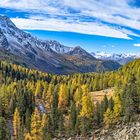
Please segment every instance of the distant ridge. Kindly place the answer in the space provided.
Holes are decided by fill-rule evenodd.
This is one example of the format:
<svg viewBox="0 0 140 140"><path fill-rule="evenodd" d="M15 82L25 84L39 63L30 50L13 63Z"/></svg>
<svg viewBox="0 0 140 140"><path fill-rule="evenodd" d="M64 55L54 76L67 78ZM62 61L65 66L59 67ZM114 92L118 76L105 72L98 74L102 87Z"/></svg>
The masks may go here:
<svg viewBox="0 0 140 140"><path fill-rule="evenodd" d="M91 53L93 57L94 56L96 59L107 60L112 60L117 62L122 65L123 65L129 62L134 60L135 59L140 58L140 54L136 54L132 53L127 54L121 53L123 54L114 54L116 53L111 54L103 52L98 52L94 53L95 52Z"/></svg>

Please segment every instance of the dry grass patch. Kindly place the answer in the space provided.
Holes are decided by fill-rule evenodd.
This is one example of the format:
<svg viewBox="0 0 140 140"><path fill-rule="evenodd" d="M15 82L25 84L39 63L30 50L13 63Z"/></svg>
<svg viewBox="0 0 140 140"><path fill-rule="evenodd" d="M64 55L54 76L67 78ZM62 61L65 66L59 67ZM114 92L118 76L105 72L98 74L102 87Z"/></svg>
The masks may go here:
<svg viewBox="0 0 140 140"><path fill-rule="evenodd" d="M110 88L108 89L103 90L92 92L90 92L89 95L91 97L95 104L98 102L101 102L103 99L105 95L106 95L109 100L113 95L114 93L114 88Z"/></svg>

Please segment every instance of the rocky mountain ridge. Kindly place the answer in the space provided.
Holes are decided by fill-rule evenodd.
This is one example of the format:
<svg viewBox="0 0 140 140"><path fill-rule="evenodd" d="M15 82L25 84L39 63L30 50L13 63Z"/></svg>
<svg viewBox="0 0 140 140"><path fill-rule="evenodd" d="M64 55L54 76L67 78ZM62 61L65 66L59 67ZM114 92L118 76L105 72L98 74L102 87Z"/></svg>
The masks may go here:
<svg viewBox="0 0 140 140"><path fill-rule="evenodd" d="M107 60L112 60L117 62L122 65L123 65L129 62L134 60L135 59L140 58L140 53L135 54L133 53L128 53L124 54L124 53L119 54L113 53L114 54L102 52L97 52L95 53L93 52L91 53L93 57L94 56L96 59Z"/></svg>
<svg viewBox="0 0 140 140"><path fill-rule="evenodd" d="M8 17L4 16L0 16L0 49L6 52L8 52L19 57L19 59L26 60L25 64L26 66L30 68L28 64L26 62L31 62L34 67L34 69L39 69L39 70L51 73L60 74L66 74L82 72L91 72L111 70L117 70L120 66L117 62L109 61L103 61L96 59L89 53L80 47L73 47L75 48L65 46L56 41L44 40L39 39L35 37L30 34L23 31L17 28L15 25ZM75 59L72 61L71 57ZM102 64L105 62L107 65ZM83 68L81 70L81 67L85 67Z"/></svg>

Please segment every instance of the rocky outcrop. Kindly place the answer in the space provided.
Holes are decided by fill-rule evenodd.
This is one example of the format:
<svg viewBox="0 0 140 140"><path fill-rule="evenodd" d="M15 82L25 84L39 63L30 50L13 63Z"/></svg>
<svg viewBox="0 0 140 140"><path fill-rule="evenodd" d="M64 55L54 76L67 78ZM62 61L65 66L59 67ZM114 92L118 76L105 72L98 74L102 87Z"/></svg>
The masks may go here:
<svg viewBox="0 0 140 140"><path fill-rule="evenodd" d="M97 135L95 134L96 135L95 138L92 139L95 140L93 139L98 140L140 140L140 122L136 122L134 123L124 124L116 125L114 128L104 129L98 134Z"/></svg>
<svg viewBox="0 0 140 140"><path fill-rule="evenodd" d="M94 130L94 133L87 136L86 137L84 136L79 135L74 137L66 138L64 135L62 138L62 136L58 138L53 138L53 140L61 140L59 139L64 140L140 140L140 121L136 122L135 122L127 124L118 124L114 126L111 127L113 128L106 128L106 129L104 128L96 130Z"/></svg>

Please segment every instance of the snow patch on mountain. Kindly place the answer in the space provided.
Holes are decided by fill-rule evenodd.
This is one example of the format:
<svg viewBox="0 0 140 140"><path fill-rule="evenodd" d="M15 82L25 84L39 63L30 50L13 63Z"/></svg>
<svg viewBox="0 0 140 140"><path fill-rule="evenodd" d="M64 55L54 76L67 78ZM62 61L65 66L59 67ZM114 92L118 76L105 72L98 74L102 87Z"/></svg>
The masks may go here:
<svg viewBox="0 0 140 140"><path fill-rule="evenodd" d="M57 53L63 54L73 50L74 48L73 47L69 47L65 46L54 40L51 40L47 42L50 44L51 49Z"/></svg>
<svg viewBox="0 0 140 140"><path fill-rule="evenodd" d="M95 53L93 52L91 53L95 58L103 60L111 60L119 62L122 66L123 65L137 58L140 58L140 53L134 54L136 53L129 53L123 54L125 53L120 54L112 53L114 54L103 52L99 52L99 51Z"/></svg>

